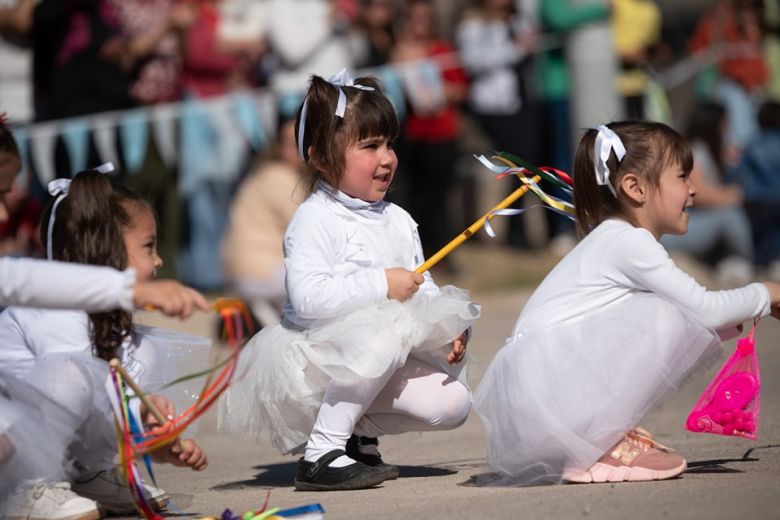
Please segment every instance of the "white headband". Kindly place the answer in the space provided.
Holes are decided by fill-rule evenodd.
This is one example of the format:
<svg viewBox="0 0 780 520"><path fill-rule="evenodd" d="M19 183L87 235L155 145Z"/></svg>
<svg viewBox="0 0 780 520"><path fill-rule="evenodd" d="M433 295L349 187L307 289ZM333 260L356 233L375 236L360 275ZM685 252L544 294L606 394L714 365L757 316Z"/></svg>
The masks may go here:
<svg viewBox="0 0 780 520"><path fill-rule="evenodd" d="M50 195L57 197L53 205L49 218L47 230L47 259L52 261L53 257L52 244L53 228L56 218L56 211L58 206L64 198L68 195L71 179L63 178L59 178L49 182L47 188ZM100 173L106 174L114 170L114 166L111 162L107 162L93 169Z"/></svg>
<svg viewBox="0 0 780 520"><path fill-rule="evenodd" d="M339 96L336 109L334 115L343 119L345 113L347 100L345 92L341 87L352 87L367 91L374 91L373 87L353 83L354 81L345 68L338 73L329 78L328 82L335 86L339 92ZM305 98L301 112L297 135L298 139L298 151L301 159L305 160L303 145L305 129L305 124L308 106L308 100Z"/></svg>
<svg viewBox="0 0 780 520"><path fill-rule="evenodd" d="M595 168L596 180L598 185L605 185L609 188L613 195L617 198L617 194L615 189L609 180L610 172L607 162L613 149L619 163L624 158L626 151L622 141L616 133L604 125L600 125L595 128L598 131L595 143Z"/></svg>

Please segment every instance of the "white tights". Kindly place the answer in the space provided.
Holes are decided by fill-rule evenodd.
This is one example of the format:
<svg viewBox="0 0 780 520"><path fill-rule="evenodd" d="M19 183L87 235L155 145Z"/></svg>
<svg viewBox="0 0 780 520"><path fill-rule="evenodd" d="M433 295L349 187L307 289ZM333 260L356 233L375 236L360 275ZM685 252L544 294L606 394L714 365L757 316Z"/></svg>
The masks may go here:
<svg viewBox="0 0 780 520"><path fill-rule="evenodd" d="M312 462L333 449L343 449L351 434L374 437L386 434L397 434L414 431L449 430L464 423L471 407L470 393L465 386L450 376L419 360L409 357L404 365L396 370L389 370L381 376L347 385L331 382L327 389L306 448L304 459ZM330 465L338 467L354 462L346 457L340 457Z"/></svg>

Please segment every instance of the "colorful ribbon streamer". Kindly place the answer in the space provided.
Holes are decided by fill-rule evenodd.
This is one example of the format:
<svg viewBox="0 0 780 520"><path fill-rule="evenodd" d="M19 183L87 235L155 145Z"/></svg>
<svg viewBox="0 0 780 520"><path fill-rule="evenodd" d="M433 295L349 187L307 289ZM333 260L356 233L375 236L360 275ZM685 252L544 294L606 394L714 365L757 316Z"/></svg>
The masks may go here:
<svg viewBox="0 0 780 520"><path fill-rule="evenodd" d="M230 350L228 356L207 371L185 376L167 385L168 386L204 375L208 376L202 392L196 402L165 425L163 432L154 434L134 431L132 418L129 411L122 373L114 365L109 368L114 385L115 395L110 396L115 413L115 423L117 432L119 461L122 475L129 488L138 512L148 519L155 520L163 519L153 509L143 495L142 480L136 464L136 459L143 458L148 461L148 455L152 452L176 441L188 426L210 408L229 385L235 373L239 353L244 341L254 333L254 329L250 314L244 303L239 300L219 300L214 305L224 324L226 342Z"/></svg>

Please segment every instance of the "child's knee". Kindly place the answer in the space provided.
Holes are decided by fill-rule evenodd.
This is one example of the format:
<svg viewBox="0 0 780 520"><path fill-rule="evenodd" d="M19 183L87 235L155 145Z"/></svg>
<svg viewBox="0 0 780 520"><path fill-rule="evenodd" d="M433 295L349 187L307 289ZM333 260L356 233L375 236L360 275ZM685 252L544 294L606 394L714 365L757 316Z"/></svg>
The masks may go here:
<svg viewBox="0 0 780 520"><path fill-rule="evenodd" d="M450 428L455 428L461 426L467 419L471 409L471 396L469 390L459 382L455 381L449 384L447 404L445 409L446 413L444 414L442 424Z"/></svg>
<svg viewBox="0 0 780 520"><path fill-rule="evenodd" d="M449 380L442 385L442 392L432 395L429 403L431 409L428 415L430 424L434 429L447 430L456 428L463 424L468 417L471 407L471 398L470 393L466 387L457 381Z"/></svg>

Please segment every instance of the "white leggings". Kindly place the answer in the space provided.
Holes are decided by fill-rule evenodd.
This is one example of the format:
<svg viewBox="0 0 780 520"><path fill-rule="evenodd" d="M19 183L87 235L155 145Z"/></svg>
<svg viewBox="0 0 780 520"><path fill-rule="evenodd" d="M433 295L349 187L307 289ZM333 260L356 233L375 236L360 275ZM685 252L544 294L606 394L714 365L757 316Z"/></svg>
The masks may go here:
<svg viewBox="0 0 780 520"><path fill-rule="evenodd" d="M416 431L448 430L460 426L467 418L471 404L470 392L464 385L450 376L419 360L409 357L404 366L373 379L366 379L350 385L331 383L328 387L307 445L306 460L314 460L332 449L343 449L351 434L373 437Z"/></svg>

